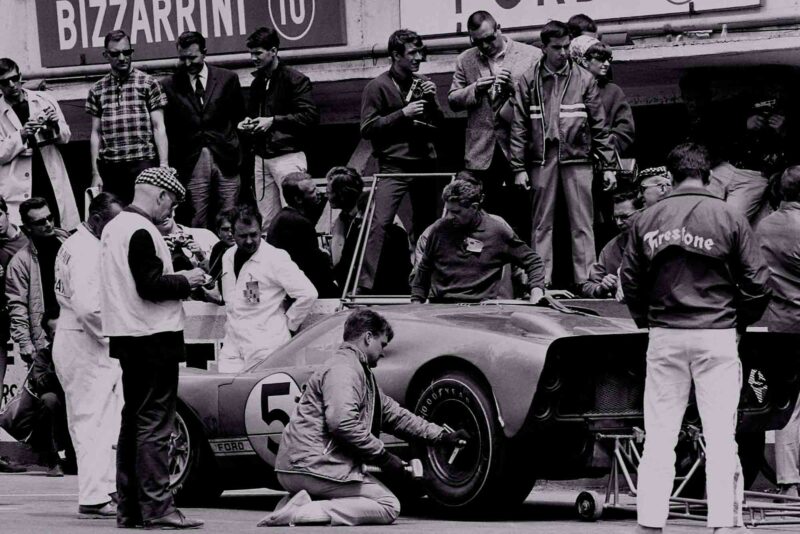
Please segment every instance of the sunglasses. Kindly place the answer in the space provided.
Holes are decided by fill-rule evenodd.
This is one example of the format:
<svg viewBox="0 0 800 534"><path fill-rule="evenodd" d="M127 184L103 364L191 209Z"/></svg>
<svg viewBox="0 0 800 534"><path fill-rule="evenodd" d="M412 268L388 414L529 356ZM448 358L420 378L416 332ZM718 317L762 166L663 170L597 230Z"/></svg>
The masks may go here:
<svg viewBox="0 0 800 534"><path fill-rule="evenodd" d="M481 38L475 38L471 39L473 45L475 46L488 45L495 42L497 38L496 30L495 32L488 36Z"/></svg>
<svg viewBox="0 0 800 534"><path fill-rule="evenodd" d="M55 217L51 214L43 218L34 221L30 221L29 224L35 226L44 226L49 223L53 223Z"/></svg>
<svg viewBox="0 0 800 534"><path fill-rule="evenodd" d="M106 50L106 52L109 56L113 58L117 58L121 55L128 57L132 56L134 52L134 48L129 49L116 51Z"/></svg>
<svg viewBox="0 0 800 534"><path fill-rule="evenodd" d="M616 215L612 215L614 220L619 222L623 222L627 220L631 217L633 216L632 212L631 214Z"/></svg>
<svg viewBox="0 0 800 534"><path fill-rule="evenodd" d="M9 87L18 83L21 81L21 77L20 73L15 75L11 76L4 79L0 79L0 87Z"/></svg>

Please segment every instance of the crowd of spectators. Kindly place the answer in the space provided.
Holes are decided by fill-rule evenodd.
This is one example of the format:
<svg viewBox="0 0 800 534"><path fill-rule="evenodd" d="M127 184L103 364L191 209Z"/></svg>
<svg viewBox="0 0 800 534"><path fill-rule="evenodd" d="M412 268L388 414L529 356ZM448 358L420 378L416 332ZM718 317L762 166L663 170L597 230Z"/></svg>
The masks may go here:
<svg viewBox="0 0 800 534"><path fill-rule="evenodd" d="M234 373L265 357L298 330L317 298L341 297L348 281L357 294L410 294L416 302L476 301L522 295L537 303L555 284L554 271L571 272L570 288L588 298L624 298L619 273L635 219L672 193L672 177L664 166L631 173L623 162L636 154L634 115L622 89L612 81L612 51L586 15L546 23L541 33L542 48L509 39L489 12L479 10L466 20L472 47L458 56L447 100L452 110L466 112L464 166L457 178L440 192L434 182L413 176L440 171L435 143L444 116L436 97L437 84L418 72L427 55L422 37L404 28L389 36L390 68L368 83L362 94L360 135L371 142L379 172L368 207L364 180L356 169L335 166L327 174L324 194L309 174L305 148L319 117L308 77L280 60L278 33L261 27L245 40L256 70L246 107L237 74L206 63L206 40L199 32L184 32L175 43L180 67L163 82L133 67L131 39L121 28L108 33L103 45L110 72L91 87L85 105L93 120L90 141L93 186L104 192L89 207L90 218L82 226L58 146L69 141L70 131L57 102L46 93L24 89L19 67L11 59L0 59L0 262L4 285L1 334L17 343L19 357L33 369L30 380L48 400L51 433L38 445L54 476L69 448L65 416L82 405L74 400L75 380L52 360L53 336L61 322L59 295L74 305L56 273L58 251L73 230L105 241L104 226L125 206L130 205L111 228L140 215L123 249L131 253L132 287L146 301L197 299L225 305L228 325L218 370ZM759 102L731 129L742 132L739 152L721 151L712 126L722 111L699 105L693 135L710 144L712 167L706 188L754 225L764 220L762 239L771 269L797 269L796 262L778 256L795 245L781 242L780 228L794 224L798 175L790 148L797 123L779 97ZM799 284L787 282L778 292L791 313L774 304L771 313L778 316L794 313ZM315 230L326 199L335 213L327 236ZM85 456L85 437L69 415L78 457ZM554 243L558 235L569 235L567 259L556 257ZM409 195L412 220L397 224L398 208ZM781 190L785 203L771 216L767 195ZM80 502L87 513L105 513L107 502ZM134 448L133 418L119 440ZM5 341L0 339L0 386L6 367ZM128 354L135 345L116 341L119 354ZM131 337L131 324L111 337ZM247 180L248 154L252 155L252 185ZM568 232L558 233L559 221L568 221ZM436 207L443 206L447 215L437 221ZM95 341L101 342L101 330L94 324ZM70 382L66 394L57 377Z"/></svg>

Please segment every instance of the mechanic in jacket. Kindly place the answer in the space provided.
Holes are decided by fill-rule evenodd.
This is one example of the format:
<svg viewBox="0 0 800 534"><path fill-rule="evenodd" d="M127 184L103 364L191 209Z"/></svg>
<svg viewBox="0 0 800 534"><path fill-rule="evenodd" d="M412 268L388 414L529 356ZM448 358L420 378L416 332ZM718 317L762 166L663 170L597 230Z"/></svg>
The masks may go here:
<svg viewBox="0 0 800 534"><path fill-rule="evenodd" d="M222 296L226 305L226 331L219 357L218 370L224 373L236 373L263 359L291 338L292 333L296 332L310 312L318 296L315 287L292 260L286 251L272 246L262 239L261 229L263 224L260 211L249 206L241 206L233 209L231 221L236 246L227 250L222 258ZM283 305L288 296L294 300L287 310Z"/></svg>
<svg viewBox="0 0 800 534"><path fill-rule="evenodd" d="M640 214L633 225L621 270L621 282L628 308L638 327L650 328L644 401L646 442L639 470L637 503L639 532L661 532L667 519L675 472L675 448L693 382L706 445L707 463L708 525L716 533L739 531L742 524L743 479L735 439L735 433L742 372L737 349L737 334L761 316L767 304L769 272L747 220L705 189L710 179L710 161L705 147L685 142L668 155L667 167L676 185L673 193Z"/></svg>
<svg viewBox="0 0 800 534"><path fill-rule="evenodd" d="M56 374L64 390L68 425L77 456L79 492L78 503L79 516L89 518L116 517L116 507L110 495L116 493L116 454L114 448L118 440L123 402L120 364L109 356L109 340L103 335L100 311L100 236L107 223L123 210L122 202L111 193L101 193L89 204L89 218L62 245L56 257L55 268L55 293L60 309L52 351Z"/></svg>
<svg viewBox="0 0 800 534"><path fill-rule="evenodd" d="M336 525L391 524L400 513L400 503L390 490L365 470L365 464L380 466L386 475L405 476L404 464L398 457L387 451L379 437L382 430L407 440L419 440L443 445L451 450L460 441L470 439L465 431L450 432L411 413L380 391L372 371L393 336L393 330L384 317L369 309L363 308L350 313L344 324L344 342L333 356L309 380L289 424L283 433L275 468L279 482L290 494L258 525L271 526L322 523Z"/></svg>

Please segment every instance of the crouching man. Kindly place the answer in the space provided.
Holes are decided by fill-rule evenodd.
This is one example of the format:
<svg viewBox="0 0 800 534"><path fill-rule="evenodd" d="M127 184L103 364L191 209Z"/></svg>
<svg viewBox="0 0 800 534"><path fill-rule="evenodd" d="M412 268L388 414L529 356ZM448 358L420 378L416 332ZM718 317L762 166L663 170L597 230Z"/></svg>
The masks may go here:
<svg viewBox="0 0 800 534"><path fill-rule="evenodd" d="M404 464L398 457L387 451L379 437L382 430L407 440L416 439L443 446L452 450L460 440L466 441L469 437L465 430L450 432L409 412L381 392L372 371L393 336L392 328L382 316L368 309L358 309L348 317L344 326L344 342L326 364L310 378L289 424L284 431L276 462L276 470L279 482L290 494L274 511L260 522L260 526L296 525L312 523L338 525L390 524L399 516L400 504L395 495L373 476L365 472L365 464L380 466L386 475L405 476Z"/></svg>

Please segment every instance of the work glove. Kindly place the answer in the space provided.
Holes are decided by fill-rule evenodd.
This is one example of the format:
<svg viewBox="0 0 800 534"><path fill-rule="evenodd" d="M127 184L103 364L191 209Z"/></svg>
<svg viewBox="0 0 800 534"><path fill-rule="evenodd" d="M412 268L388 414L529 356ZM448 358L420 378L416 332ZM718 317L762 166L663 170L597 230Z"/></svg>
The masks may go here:
<svg viewBox="0 0 800 534"><path fill-rule="evenodd" d="M449 448L454 448L459 446L463 446L463 444L459 444L460 441L467 442L472 438L466 430L461 429L453 432L443 432L437 441L437 443L445 446Z"/></svg>
<svg viewBox="0 0 800 534"><path fill-rule="evenodd" d="M399 478L407 476L407 473L405 467L405 463L397 456L385 450L377 457L376 465L381 468L382 472L388 475Z"/></svg>

